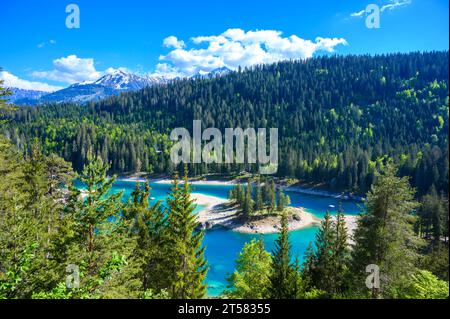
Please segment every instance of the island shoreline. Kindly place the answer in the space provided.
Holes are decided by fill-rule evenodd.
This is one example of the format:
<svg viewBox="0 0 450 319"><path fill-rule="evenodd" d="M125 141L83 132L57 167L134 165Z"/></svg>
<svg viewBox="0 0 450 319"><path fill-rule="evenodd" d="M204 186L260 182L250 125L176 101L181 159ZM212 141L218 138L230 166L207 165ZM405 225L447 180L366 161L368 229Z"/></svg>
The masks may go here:
<svg viewBox="0 0 450 319"><path fill-rule="evenodd" d="M270 234L279 233L280 229L280 216L265 216L259 219L253 220L246 222L242 221L241 217L236 207L230 204L228 200L218 197L196 193L192 193L192 199L198 204L205 208L198 212L198 220L201 229L209 230L219 227L239 233L250 234ZM294 231L307 228L320 226L321 219L311 213L307 212L304 208L289 206L290 212L290 216L288 220L288 227L289 231ZM356 226L356 222L357 216L351 215L345 215L345 218L349 234L353 233Z"/></svg>

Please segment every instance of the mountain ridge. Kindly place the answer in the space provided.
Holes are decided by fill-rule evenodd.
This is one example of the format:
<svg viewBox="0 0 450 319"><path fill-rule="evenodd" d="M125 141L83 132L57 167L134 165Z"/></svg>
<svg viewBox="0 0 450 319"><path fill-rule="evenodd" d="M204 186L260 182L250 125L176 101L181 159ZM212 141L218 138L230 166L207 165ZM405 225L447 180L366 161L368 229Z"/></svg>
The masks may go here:
<svg viewBox="0 0 450 319"><path fill-rule="evenodd" d="M12 88L13 94L10 100L16 105L32 106L45 103L59 103L68 102L85 103L93 101L97 101L113 95L118 95L124 92L137 91L150 86L164 85L178 79L163 75L140 75L118 69L108 73L93 81L87 81L73 84L63 89L49 93L45 92ZM193 79L204 78L210 78L227 74L233 71L225 67L221 67L204 74L198 74L189 77ZM22 93L17 95L14 92Z"/></svg>

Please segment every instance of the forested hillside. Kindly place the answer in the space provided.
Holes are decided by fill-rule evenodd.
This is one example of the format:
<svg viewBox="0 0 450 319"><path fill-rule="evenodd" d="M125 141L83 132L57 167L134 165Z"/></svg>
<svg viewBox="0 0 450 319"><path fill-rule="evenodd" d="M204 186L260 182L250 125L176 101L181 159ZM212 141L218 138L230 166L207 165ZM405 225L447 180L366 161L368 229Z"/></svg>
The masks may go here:
<svg viewBox="0 0 450 319"><path fill-rule="evenodd" d="M40 106L36 108L22 108L6 115L11 121L1 128L14 144L24 151L29 150L33 140L38 138L46 153L56 153L73 164L75 170L82 170L90 153L100 155L104 161L111 163L111 171L115 173L129 173L140 171L159 173L170 173L172 169L169 157L171 142L168 136L174 127L191 128L193 119L201 119L203 128L216 127L222 130L227 127L278 127L280 136L280 153L278 176L296 178L308 182L327 183L332 189L349 190L365 193L374 181L375 171L391 156L399 166L400 174L411 176L420 196L432 189L448 192L448 99L449 52L430 52L373 56L318 57L302 61L284 62L256 67L250 70L242 70L211 79L179 80L172 84L146 88L138 92L124 94L84 106L65 104ZM257 166L203 164L189 168L194 175L208 172L237 173L245 169L256 172Z"/></svg>

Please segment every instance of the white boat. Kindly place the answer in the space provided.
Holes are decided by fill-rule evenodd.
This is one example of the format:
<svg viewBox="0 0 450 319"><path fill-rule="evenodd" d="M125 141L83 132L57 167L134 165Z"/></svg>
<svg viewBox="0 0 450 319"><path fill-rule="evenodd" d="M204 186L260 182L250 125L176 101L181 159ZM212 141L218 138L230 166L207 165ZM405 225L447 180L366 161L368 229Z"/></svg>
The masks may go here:
<svg viewBox="0 0 450 319"><path fill-rule="evenodd" d="M335 205L328 205L329 208L335 208Z"/></svg>

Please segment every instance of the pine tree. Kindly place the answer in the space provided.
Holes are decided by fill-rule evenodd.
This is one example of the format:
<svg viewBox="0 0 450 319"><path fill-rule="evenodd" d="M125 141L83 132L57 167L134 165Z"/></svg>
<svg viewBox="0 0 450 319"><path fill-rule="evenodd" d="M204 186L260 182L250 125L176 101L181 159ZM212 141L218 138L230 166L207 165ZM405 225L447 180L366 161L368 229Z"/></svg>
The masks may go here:
<svg viewBox="0 0 450 319"><path fill-rule="evenodd" d="M278 199L277 210L280 212L282 212L286 207L290 205L290 200L289 196L285 195L283 191L280 186L278 193Z"/></svg>
<svg viewBox="0 0 450 319"><path fill-rule="evenodd" d="M335 231L335 227L330 214L327 210L324 218L321 223L321 226L316 236L315 242L316 248L314 256L314 268L312 272L312 282L314 287L327 292L331 294L335 291L334 286L335 284L334 279L334 273L337 271L334 266L335 266L333 258L334 251Z"/></svg>
<svg viewBox="0 0 450 319"><path fill-rule="evenodd" d="M380 268L380 289L372 288L372 297L377 298L381 296L386 297L395 297L396 291L415 270L414 263L416 256L417 241L414 237L412 224L414 219L411 213L418 205L414 198L414 191L409 184L408 177L396 177L397 170L394 165L388 164L382 173L377 176L377 180L367 197L367 212L362 214L358 221L358 226L354 235L355 244L352 253L352 272L355 276L353 280L353 291L368 293L364 283L366 275L365 270L367 265L374 264Z"/></svg>
<svg viewBox="0 0 450 319"><path fill-rule="evenodd" d="M245 193L241 184L237 184L239 185L236 185L236 201L239 206L242 207L245 199Z"/></svg>
<svg viewBox="0 0 450 319"><path fill-rule="evenodd" d="M333 262L335 270L333 274L334 289L333 293L337 294L345 292L347 289L345 281L346 281L348 273L348 269L350 258L350 251L348 241L348 232L345 219L344 212L342 207L342 203L339 203L338 214L336 215L335 228L335 238L333 244Z"/></svg>
<svg viewBox="0 0 450 319"><path fill-rule="evenodd" d="M172 247L171 283L169 289L172 298L181 299L201 298L205 295L206 287L204 282L207 271L206 261L204 257L204 249L202 242L204 235L203 231L198 231L198 222L195 214L193 214L195 206L190 197L191 192L188 180L188 176L187 167L185 167L184 182L181 188L176 176L173 182L171 192L167 200L169 209L168 214L168 233L170 243Z"/></svg>
<svg viewBox="0 0 450 319"><path fill-rule="evenodd" d="M81 280L80 286L84 287L84 293L94 296L101 293L102 286L111 275L114 269L119 268L125 264L124 257L127 253L123 251L126 243L122 235L123 231L124 221L120 216L123 206L121 202L122 192L112 194L111 189L116 177L107 178L108 165L103 163L100 158L95 158L88 163L79 177L80 181L86 186L85 196L84 200L78 200L80 192L71 187L71 198L67 213L72 215L75 221L74 230L76 232L72 252L68 259L68 263L78 265L85 276Z"/></svg>
<svg viewBox="0 0 450 319"><path fill-rule="evenodd" d="M252 195L253 191L252 190L252 186L250 180L248 180L246 189L244 201L242 209L244 217L244 218L248 220L251 216L253 214L254 208L254 204L252 199Z"/></svg>
<svg viewBox="0 0 450 319"><path fill-rule="evenodd" d="M0 299L9 298L30 298L30 292L27 286L31 276L29 267L34 258L34 253L37 248L39 243L36 238L39 233L39 222L33 215L31 211L27 209L28 195L24 190L25 185L23 171L24 162L12 145L2 136L0 136Z"/></svg>
<svg viewBox="0 0 450 319"><path fill-rule="evenodd" d="M159 201L150 206L149 198L151 189L149 183L145 181L144 188L138 182L135 189L132 194L132 198L124 212L129 223L130 231L130 235L134 240L134 247L129 263L124 271L130 273L125 275L126 281L124 285L126 285L128 292L134 292L134 297L140 297L151 291L157 294L163 292L169 285L168 279L169 275L168 270L171 262L168 257L168 253L171 248L167 243L167 233L166 212Z"/></svg>
<svg viewBox="0 0 450 319"><path fill-rule="evenodd" d="M293 288L293 284L292 279L294 271L290 261L291 253L291 245L289 241L288 224L288 218L286 213L283 213L281 217L281 231L275 243L275 248L272 254L272 273L270 280L271 284L269 290L270 298L277 299L290 299L295 298L296 293Z"/></svg>
<svg viewBox="0 0 450 319"><path fill-rule="evenodd" d="M3 87L4 81L0 79L0 125L7 123L8 121L2 119L3 115L2 111L10 111L16 109L14 106L8 103L8 96L12 96L12 92L8 89ZM2 72L2 70L0 67L0 72Z"/></svg>
<svg viewBox="0 0 450 319"><path fill-rule="evenodd" d="M269 203L268 204L268 211L272 214L275 210L277 206L276 197L276 193L274 181L272 180L268 188L268 193L267 195Z"/></svg>
<svg viewBox="0 0 450 319"><path fill-rule="evenodd" d="M262 210L264 205L262 191L260 180L258 179L255 192L255 211L259 212L260 211Z"/></svg>
<svg viewBox="0 0 450 319"><path fill-rule="evenodd" d="M437 193L434 186L432 186L430 192L422 198L421 205L418 210L418 219L415 226L416 232L420 235L426 238L432 238L435 243L439 243L441 238L445 231L445 223L448 218L448 211L445 206L445 200L440 196Z"/></svg>

